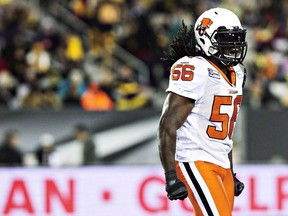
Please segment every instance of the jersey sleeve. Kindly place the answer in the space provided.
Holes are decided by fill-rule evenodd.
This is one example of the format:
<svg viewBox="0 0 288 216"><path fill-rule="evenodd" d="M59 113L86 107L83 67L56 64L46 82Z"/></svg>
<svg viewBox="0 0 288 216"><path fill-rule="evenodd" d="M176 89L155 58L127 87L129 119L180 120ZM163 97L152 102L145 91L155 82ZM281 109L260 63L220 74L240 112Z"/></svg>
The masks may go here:
<svg viewBox="0 0 288 216"><path fill-rule="evenodd" d="M165 92L172 92L185 97L190 98L194 100L198 100L203 95L207 80L207 73L203 67L202 60L196 57L191 58L189 57L183 57L174 63L171 68L169 80L169 85Z"/></svg>

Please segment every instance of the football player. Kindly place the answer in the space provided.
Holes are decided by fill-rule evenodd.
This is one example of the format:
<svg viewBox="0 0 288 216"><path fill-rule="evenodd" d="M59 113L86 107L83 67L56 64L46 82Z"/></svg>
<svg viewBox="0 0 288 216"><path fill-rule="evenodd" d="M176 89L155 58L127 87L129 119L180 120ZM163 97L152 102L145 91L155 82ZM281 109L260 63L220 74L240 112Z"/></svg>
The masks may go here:
<svg viewBox="0 0 288 216"><path fill-rule="evenodd" d="M171 71L169 85L167 90L168 94L163 106L163 110L159 125L159 154L165 173L167 195L170 200L184 199L188 196L194 208L195 216L205 215L210 216L228 216L232 215L234 196L239 196L245 185L237 179L233 171L232 156L232 149L233 145L232 136L242 100L243 87L245 82L245 67L241 66L247 52L246 31L242 26L237 16L232 12L223 8L213 8L204 12L190 29L184 24L172 42L170 48L170 52L166 53L163 59L171 65Z"/></svg>

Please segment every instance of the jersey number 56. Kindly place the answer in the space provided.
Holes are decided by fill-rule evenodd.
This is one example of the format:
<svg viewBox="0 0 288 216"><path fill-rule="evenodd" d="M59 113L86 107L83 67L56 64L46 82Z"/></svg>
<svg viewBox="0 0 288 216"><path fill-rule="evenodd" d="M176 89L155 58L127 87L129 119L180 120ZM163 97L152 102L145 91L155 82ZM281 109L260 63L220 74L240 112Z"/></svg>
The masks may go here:
<svg viewBox="0 0 288 216"><path fill-rule="evenodd" d="M223 140L227 137L227 134L230 140L232 137L235 124L240 105L242 101L242 95L238 95L234 100L234 102L232 96L215 96L214 99L211 116L210 117L210 121L214 122L218 122L221 124L222 130L218 130L217 131L216 126L209 125L207 129L207 133L210 138L211 138ZM221 113L220 110L221 106L233 106L233 112L231 118L230 117L227 113Z"/></svg>
<svg viewBox="0 0 288 216"><path fill-rule="evenodd" d="M183 81L190 81L192 80L194 76L194 72L192 71L196 68L192 65L184 64L186 65L180 64L178 64L174 66L171 71L171 79L176 81L177 80L181 79Z"/></svg>

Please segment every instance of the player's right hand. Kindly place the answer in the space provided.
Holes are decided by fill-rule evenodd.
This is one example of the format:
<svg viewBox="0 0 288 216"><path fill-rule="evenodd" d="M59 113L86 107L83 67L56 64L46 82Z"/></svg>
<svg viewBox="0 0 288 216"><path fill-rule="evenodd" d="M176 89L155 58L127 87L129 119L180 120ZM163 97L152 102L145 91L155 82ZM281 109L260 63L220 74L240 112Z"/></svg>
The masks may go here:
<svg viewBox="0 0 288 216"><path fill-rule="evenodd" d="M170 171L165 173L166 184L166 188L167 196L170 200L176 200L178 199L183 200L188 196L188 192L186 188L185 184L178 179L175 171Z"/></svg>

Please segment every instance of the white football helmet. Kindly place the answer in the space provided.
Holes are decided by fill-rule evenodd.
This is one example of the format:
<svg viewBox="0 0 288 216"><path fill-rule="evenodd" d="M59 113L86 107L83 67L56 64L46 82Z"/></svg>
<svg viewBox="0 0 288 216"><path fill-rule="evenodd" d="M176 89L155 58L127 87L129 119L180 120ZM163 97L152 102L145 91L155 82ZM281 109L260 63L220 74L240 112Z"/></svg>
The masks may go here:
<svg viewBox="0 0 288 216"><path fill-rule="evenodd" d="M242 26L238 18L234 13L229 10L222 8L214 8L206 11L197 19L194 28L196 41L198 46L203 53L207 56L212 56L220 60L222 64L229 66L234 66L238 64L238 63L242 63L246 55L247 50L246 33L246 29L242 27Z"/></svg>

